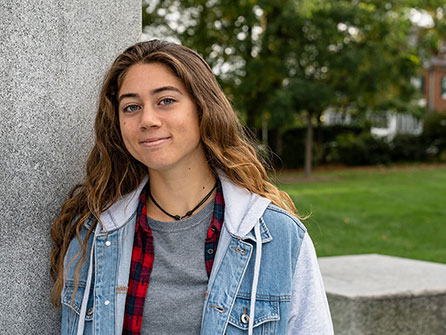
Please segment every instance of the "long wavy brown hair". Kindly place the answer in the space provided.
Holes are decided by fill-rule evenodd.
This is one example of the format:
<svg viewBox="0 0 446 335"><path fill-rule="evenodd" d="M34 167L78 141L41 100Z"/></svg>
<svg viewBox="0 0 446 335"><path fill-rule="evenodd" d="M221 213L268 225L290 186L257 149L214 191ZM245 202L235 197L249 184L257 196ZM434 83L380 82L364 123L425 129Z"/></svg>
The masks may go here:
<svg viewBox="0 0 446 335"><path fill-rule="evenodd" d="M78 286L79 269L85 258L87 241L100 220L100 214L111 206L119 197L136 189L147 173L147 168L131 156L124 145L119 126L117 96L119 89L128 70L132 65L140 63L160 63L168 66L178 78L180 78L196 104L199 115L201 141L209 164L213 171L222 170L232 182L269 199L275 204L295 214L296 210L289 196L269 182L267 172L257 153L255 144L246 134L229 102L219 85L209 66L199 54L181 45L155 40L138 43L130 47L117 57L105 77L101 90L95 124L96 141L87 161L85 181L72 189L52 227L51 233L54 244L51 256L51 274L55 282L52 293L52 303L58 307L63 284L64 268L64 258L71 241L76 237L82 249L69 264L78 259L75 271L75 287ZM86 228L85 222L92 217L94 222L89 227L85 239L81 239L80 230Z"/></svg>

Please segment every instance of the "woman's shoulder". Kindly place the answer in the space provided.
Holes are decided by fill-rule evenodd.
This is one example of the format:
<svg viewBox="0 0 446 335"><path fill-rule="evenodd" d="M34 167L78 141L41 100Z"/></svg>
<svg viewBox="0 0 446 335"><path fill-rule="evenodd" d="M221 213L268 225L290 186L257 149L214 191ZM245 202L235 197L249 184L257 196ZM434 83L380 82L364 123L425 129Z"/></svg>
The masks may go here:
<svg viewBox="0 0 446 335"><path fill-rule="evenodd" d="M304 237L307 233L307 230L304 224L295 216L282 208L272 204L269 204L264 213L262 219L271 234L276 241L281 243L287 240L293 240L299 242L300 245Z"/></svg>
<svg viewBox="0 0 446 335"><path fill-rule="evenodd" d="M263 215L263 219L267 222L275 223L280 222L284 226L290 229L296 229L300 231L304 234L307 232L305 225L294 215L290 213L284 209L275 205L271 203L266 209Z"/></svg>

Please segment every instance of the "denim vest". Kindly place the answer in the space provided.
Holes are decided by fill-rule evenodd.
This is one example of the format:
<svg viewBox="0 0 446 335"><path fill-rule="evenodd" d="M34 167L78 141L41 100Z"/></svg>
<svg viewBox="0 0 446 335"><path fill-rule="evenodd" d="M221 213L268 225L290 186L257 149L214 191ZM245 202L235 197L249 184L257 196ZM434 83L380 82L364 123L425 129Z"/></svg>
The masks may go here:
<svg viewBox="0 0 446 335"><path fill-rule="evenodd" d="M74 272L77 261L67 264L82 248L75 237L71 243L65 258L66 274L61 298L62 306L62 334L78 334L78 327L81 319L84 335L99 335L122 334L122 330L136 216L136 211L122 224L116 223L117 229L104 231L98 227L88 240L85 260L80 267L79 284L74 298ZM291 301L295 299L303 300L296 293L299 289L295 273L301 248L306 232L305 227L294 217L285 211L264 201L262 212L254 224L259 224L262 247L261 258L256 288L253 329L253 334L295 334L290 329L298 329L298 323L307 322L298 318L304 315L300 302ZM245 222L252 219L251 214L235 215L225 212L225 218L205 299L202 317L201 335L234 334L248 334L251 294L256 254L256 236L253 228L246 230L246 224L240 225L235 219ZM320 313L310 311L313 318L324 325L328 330L332 325L324 292L319 292L323 287L316 261L316 275L310 274L304 285L311 285L310 291L318 290ZM227 210L231 210L231 200L226 196L224 182L222 181ZM85 296L85 315L80 317L82 302ZM315 330L314 334L323 335L332 333L332 329L321 333ZM81 241L86 234L87 228L81 230ZM244 234L234 234L235 229ZM89 268L92 275L88 279ZM305 331L304 335L314 333ZM237 201L232 208L237 208ZM251 208L257 205L251 203ZM89 287L89 292L84 291Z"/></svg>

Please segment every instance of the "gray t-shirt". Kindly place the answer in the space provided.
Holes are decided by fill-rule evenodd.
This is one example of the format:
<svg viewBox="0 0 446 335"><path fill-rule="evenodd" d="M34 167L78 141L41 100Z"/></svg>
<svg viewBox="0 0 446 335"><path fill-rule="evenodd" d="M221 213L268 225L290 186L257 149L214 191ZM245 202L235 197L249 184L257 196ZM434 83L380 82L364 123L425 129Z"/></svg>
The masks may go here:
<svg viewBox="0 0 446 335"><path fill-rule="evenodd" d="M154 246L154 261L144 308L141 335L166 335L191 334L195 335L200 333L202 313L208 280L204 257L204 249L207 232L213 212L214 201L211 201L205 208L188 219L172 222L162 222L147 218L148 223L152 231Z"/></svg>

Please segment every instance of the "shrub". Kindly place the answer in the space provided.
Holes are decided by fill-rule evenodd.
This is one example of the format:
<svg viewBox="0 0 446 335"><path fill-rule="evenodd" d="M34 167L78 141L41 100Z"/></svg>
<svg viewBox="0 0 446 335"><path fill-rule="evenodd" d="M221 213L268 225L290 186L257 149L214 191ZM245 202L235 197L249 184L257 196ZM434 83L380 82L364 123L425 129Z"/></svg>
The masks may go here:
<svg viewBox="0 0 446 335"><path fill-rule="evenodd" d="M305 140L306 132L305 128L296 128L286 131L282 136L282 152L280 156L282 165L281 167L288 168L295 168L303 166L304 162L305 150Z"/></svg>
<svg viewBox="0 0 446 335"><path fill-rule="evenodd" d="M373 137L370 133L363 133L358 136L352 133L348 133L346 134L342 134L336 137L336 142L332 144L330 155L332 162L342 163L348 165L366 165L387 164L391 161L389 152L390 152L389 144L383 139Z"/></svg>
<svg viewBox="0 0 446 335"><path fill-rule="evenodd" d="M392 162L406 162L421 161L425 161L429 158L427 152L428 146L426 142L422 136L413 135L399 134L394 137L391 143L390 155Z"/></svg>
<svg viewBox="0 0 446 335"><path fill-rule="evenodd" d="M424 121L423 131L422 136L422 140L428 145L427 150L428 154L432 159L437 160L446 161L446 113L432 113L427 116Z"/></svg>
<svg viewBox="0 0 446 335"><path fill-rule="evenodd" d="M305 126L288 130L282 134L282 152L280 153L281 162L275 162L276 167L295 168L304 166L306 131ZM319 128L315 127L314 130L313 157L313 163L317 165L323 163L330 162L329 155L331 149L330 145L335 141L337 136L345 133L360 134L363 128L356 126L332 125L334 126L324 126Z"/></svg>

